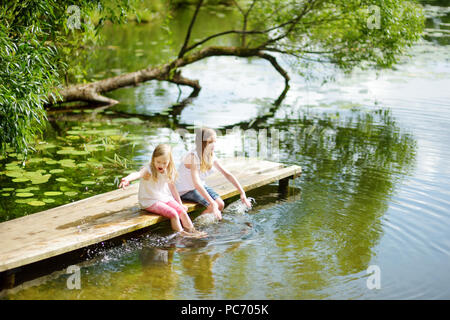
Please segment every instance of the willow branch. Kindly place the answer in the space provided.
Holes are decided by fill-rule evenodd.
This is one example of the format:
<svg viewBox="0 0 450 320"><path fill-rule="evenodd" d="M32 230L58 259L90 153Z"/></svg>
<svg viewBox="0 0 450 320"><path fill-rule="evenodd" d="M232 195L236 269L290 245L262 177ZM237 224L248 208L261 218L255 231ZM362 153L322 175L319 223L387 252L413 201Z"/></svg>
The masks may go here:
<svg viewBox="0 0 450 320"><path fill-rule="evenodd" d="M191 33L197 17L199 10L203 3L203 0L199 0L199 2L198 2L193 16L190 23L183 45L178 55L178 58L180 58L185 54L186 50L186 48L190 39Z"/></svg>

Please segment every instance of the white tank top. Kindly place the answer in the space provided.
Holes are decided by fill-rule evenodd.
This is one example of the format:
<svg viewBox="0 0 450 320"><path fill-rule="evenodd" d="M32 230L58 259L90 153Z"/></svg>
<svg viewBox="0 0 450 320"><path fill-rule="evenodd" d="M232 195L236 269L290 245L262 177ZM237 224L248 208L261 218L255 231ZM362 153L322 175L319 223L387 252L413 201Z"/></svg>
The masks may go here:
<svg viewBox="0 0 450 320"><path fill-rule="evenodd" d="M176 186L178 193L179 191L180 196L190 191L195 189L191 174L191 170L185 167L185 163L190 164L190 155L194 154L195 158L195 162L197 166L199 172L199 176L202 184L205 185L205 178L214 172L214 166L209 170L205 172L200 172L200 159L197 154L196 150L190 150L185 156L182 160L179 166L178 171L178 177L176 182ZM213 154L213 163L218 159Z"/></svg>
<svg viewBox="0 0 450 320"><path fill-rule="evenodd" d="M155 203L159 201L166 202L174 199L169 188L168 183L168 179L166 174L162 174L158 172L158 179L156 182L150 177L147 181L143 178L140 179L139 189L138 194L138 201L141 208L145 209L149 207ZM150 168L147 164L144 168L151 174Z"/></svg>

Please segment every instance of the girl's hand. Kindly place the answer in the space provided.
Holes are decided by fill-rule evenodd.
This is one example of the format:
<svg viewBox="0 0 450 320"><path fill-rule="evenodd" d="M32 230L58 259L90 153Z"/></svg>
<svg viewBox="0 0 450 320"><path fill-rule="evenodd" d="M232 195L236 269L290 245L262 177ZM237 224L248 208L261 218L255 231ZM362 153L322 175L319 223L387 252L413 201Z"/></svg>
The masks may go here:
<svg viewBox="0 0 450 320"><path fill-rule="evenodd" d="M211 209L212 213L216 216L219 221L220 219L221 221L222 217L220 210L218 208L218 204L215 202L213 202L213 204L212 202L208 208L209 209Z"/></svg>
<svg viewBox="0 0 450 320"><path fill-rule="evenodd" d="M247 198L244 192L242 195L241 193L241 198L240 196L242 202L249 208L251 209L252 206L250 201Z"/></svg>
<svg viewBox="0 0 450 320"><path fill-rule="evenodd" d="M217 208L215 208L213 212L213 213L217 218L218 220L222 220L222 216L220 210Z"/></svg>
<svg viewBox="0 0 450 320"><path fill-rule="evenodd" d="M125 178L122 178L120 183L118 187L119 188L121 188L126 189L124 188L130 184L130 181Z"/></svg>

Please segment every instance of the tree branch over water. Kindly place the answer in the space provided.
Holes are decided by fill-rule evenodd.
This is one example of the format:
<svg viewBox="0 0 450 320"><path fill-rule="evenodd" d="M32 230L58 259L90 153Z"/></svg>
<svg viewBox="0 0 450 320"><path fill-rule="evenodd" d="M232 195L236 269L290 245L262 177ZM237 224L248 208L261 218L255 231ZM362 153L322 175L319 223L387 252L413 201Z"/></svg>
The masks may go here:
<svg viewBox="0 0 450 320"><path fill-rule="evenodd" d="M178 59L179 58L183 57L186 48L189 42L192 30L194 25L199 11L203 3L203 0L199 0L199 1L196 7L195 11L188 28L187 34L184 41L183 45L178 55Z"/></svg>
<svg viewBox="0 0 450 320"><path fill-rule="evenodd" d="M254 0L245 3L237 0L232 1L234 12L242 15L241 25L206 36L190 44L191 40L205 31L196 31L195 25L201 20L204 0L198 0L186 30L186 35L178 50L178 55L168 62L94 82L62 86L73 52L69 49L71 44L76 43L88 34L93 34L86 23L76 30L67 30L68 17L67 8L73 4L86 14L100 8L100 20L95 29L106 20L116 23L124 20L123 9L130 5L128 0L121 0L110 9L106 0L100 4L85 0L69 1L37 0L29 7L20 7L21 16L15 16L16 4L13 10L7 10L11 5L0 4L0 18L5 22L0 29L0 101L2 105L0 126L4 134L0 141L3 151L7 143L13 145L18 149L27 150L28 141L46 124L44 105L48 108L62 103L77 101L97 105L112 105L119 102L103 95L114 90L152 80L165 81L192 88L191 98L199 94L201 87L199 80L185 78L180 71L182 67L213 56L255 57L269 61L271 66L283 77L285 84L284 96L287 90L290 77L286 68L280 64L274 54L291 56L300 66L291 67L289 72L305 73L303 61L327 62L347 72L356 67L388 68L395 65L407 47L418 40L423 29L424 20L421 8L413 2L400 0L387 1L379 0L368 0L362 5L360 0L306 0L302 1ZM371 17L367 11L369 4L379 8L379 26L370 27L368 21ZM211 40L221 40L235 34L240 45L223 45L223 41L207 46ZM50 47L47 43L62 44L67 43L68 47ZM82 41L75 47L82 48Z"/></svg>

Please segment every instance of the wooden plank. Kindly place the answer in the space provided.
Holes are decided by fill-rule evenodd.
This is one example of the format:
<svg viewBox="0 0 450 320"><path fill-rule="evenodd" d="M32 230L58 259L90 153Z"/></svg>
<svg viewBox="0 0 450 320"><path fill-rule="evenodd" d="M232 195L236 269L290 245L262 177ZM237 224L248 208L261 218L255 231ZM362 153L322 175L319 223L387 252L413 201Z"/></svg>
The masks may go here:
<svg viewBox="0 0 450 320"><path fill-rule="evenodd" d="M125 190L119 189L58 207L5 222L0 223L0 235L2 242L0 249L0 272L38 261L97 243L140 229L147 227L162 221L166 218L140 210L137 204L137 198L138 184L133 184ZM289 177L300 174L301 170L299 166L285 167L281 164L263 160L242 158L244 159L225 159L221 161L225 167L233 173L246 191ZM207 183L215 189L224 200L239 193L234 186L217 173L207 178ZM187 203L190 212L201 205Z"/></svg>

